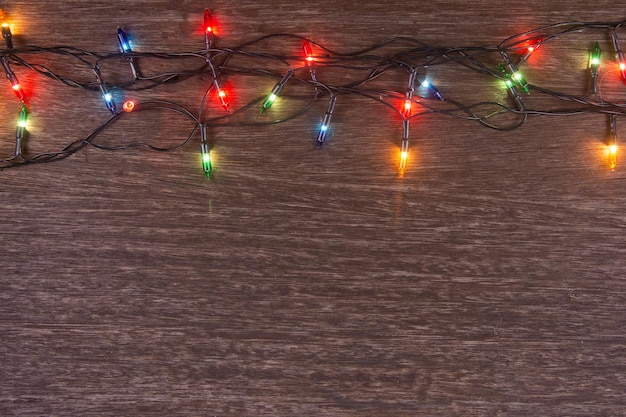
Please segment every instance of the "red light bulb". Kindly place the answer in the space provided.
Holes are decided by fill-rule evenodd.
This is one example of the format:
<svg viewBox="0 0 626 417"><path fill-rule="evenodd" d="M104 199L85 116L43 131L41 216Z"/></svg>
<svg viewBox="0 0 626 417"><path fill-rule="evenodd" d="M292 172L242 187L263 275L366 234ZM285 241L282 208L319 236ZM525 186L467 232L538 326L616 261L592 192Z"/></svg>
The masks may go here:
<svg viewBox="0 0 626 417"><path fill-rule="evenodd" d="M213 19L211 14L209 10L205 8L204 17L204 23L205 43L207 51L212 47L215 34L215 29L213 25Z"/></svg>
<svg viewBox="0 0 626 417"><path fill-rule="evenodd" d="M25 98L24 92L23 91L19 83L17 83L12 85L12 89L14 90L15 94L19 100L23 102Z"/></svg>
<svg viewBox="0 0 626 417"><path fill-rule="evenodd" d="M307 61L307 65L315 60L310 42L306 40L304 40L302 45L306 63Z"/></svg>
<svg viewBox="0 0 626 417"><path fill-rule="evenodd" d="M214 85L216 92L217 90L217 95L223 108L227 111L229 111L229 108L228 95L225 89L221 88L221 87L217 79L214 80Z"/></svg>
<svg viewBox="0 0 626 417"><path fill-rule="evenodd" d="M405 100L403 107L403 114L407 117L409 117L411 115L412 105L412 101L410 100Z"/></svg>
<svg viewBox="0 0 626 417"><path fill-rule="evenodd" d="M519 64L520 64L528 60L533 53L541 46L542 39L540 39L532 43L529 42L529 46L528 46L520 53Z"/></svg>
<svg viewBox="0 0 626 417"><path fill-rule="evenodd" d="M621 75L624 80L626 80L626 60L624 60L624 55L622 54L621 53L619 57L620 61L618 67Z"/></svg>
<svg viewBox="0 0 626 417"><path fill-rule="evenodd" d="M310 42L306 40L303 40L302 47L303 49L305 62L306 66L309 70L311 77L312 81L317 81L314 65L315 58L313 54L312 48Z"/></svg>
<svg viewBox="0 0 626 417"><path fill-rule="evenodd" d="M213 33L212 16L209 10L205 8L204 17L204 22L205 32L208 33Z"/></svg>
<svg viewBox="0 0 626 417"><path fill-rule="evenodd" d="M8 80L13 90L20 101L24 102L25 96L17 77L11 69L8 61L5 56L0 57L0 61L5 71Z"/></svg>

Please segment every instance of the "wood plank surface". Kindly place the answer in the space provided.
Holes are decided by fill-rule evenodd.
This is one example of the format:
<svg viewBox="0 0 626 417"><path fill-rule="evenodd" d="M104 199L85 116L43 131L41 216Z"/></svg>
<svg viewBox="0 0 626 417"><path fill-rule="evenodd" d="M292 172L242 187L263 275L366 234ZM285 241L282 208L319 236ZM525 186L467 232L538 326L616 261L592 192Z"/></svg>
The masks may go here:
<svg viewBox="0 0 626 417"><path fill-rule="evenodd" d="M199 137L176 152L160 153L137 148L116 152L88 148L60 161L0 171L0 416L626 416L626 214L625 162L610 172L605 155L607 116L532 117L518 130L502 132L438 114L424 116L411 123L411 156L407 173L400 178L396 165L402 130L399 117L363 98L343 96L338 99L330 141L319 151L313 144L326 100L317 101L305 115L276 126L210 128L215 173L208 181L199 166ZM175 52L203 50L202 13L209 6L219 22L219 47L233 46L262 35L279 32L301 34L338 51L354 51L397 35L413 36L437 46L494 46L510 35L561 21L619 21L626 17L614 1L510 2L294 1L85 1L17 0L0 4L13 21L16 45L67 46L114 53L117 24L132 32L139 52ZM109 116L97 93L84 92L17 68L32 97L31 150L54 149L89 133ZM577 63L593 40L602 41L606 58L612 54L606 32L547 46L529 71L530 82L575 94L585 90L585 63ZM101 138L107 144L149 139L163 146L183 141L194 125L168 112L127 116ZM18 104L8 86L0 89L0 127L2 156L13 153ZM198 109L207 78L136 94L141 98L164 97ZM453 73L439 73L440 89L460 99L491 94L479 76L466 81ZM263 94L273 85L270 79L236 81L229 79L237 103ZM618 117L618 134L626 138L626 129ZM624 96L624 85L617 85L616 97Z"/></svg>

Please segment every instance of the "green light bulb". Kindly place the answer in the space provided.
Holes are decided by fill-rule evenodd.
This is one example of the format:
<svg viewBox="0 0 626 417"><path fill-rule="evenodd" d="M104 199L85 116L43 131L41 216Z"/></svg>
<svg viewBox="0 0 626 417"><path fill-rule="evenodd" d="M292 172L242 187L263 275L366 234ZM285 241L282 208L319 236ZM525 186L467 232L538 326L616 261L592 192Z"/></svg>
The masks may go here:
<svg viewBox="0 0 626 417"><path fill-rule="evenodd" d="M510 79L512 78L506 78L504 81L505 86L509 92L509 93L514 100L519 111L525 111L525 106L518 92L517 93L516 84ZM504 74L508 77L510 76L506 74Z"/></svg>
<svg viewBox="0 0 626 417"><path fill-rule="evenodd" d="M596 40L593 45L590 55L589 65L590 65L591 70L597 72L599 68L600 63L600 59L601 53L599 44Z"/></svg>
<svg viewBox="0 0 626 417"><path fill-rule="evenodd" d="M16 148L15 155L17 156L22 155L22 144L25 139L27 135L27 129L28 109L26 105L23 105L19 113L17 126L16 131Z"/></svg>
<svg viewBox="0 0 626 417"><path fill-rule="evenodd" d="M27 126L28 113L28 109L26 105L23 105L21 109L19 114L17 126L21 128L26 128Z"/></svg>
<svg viewBox="0 0 626 417"><path fill-rule="evenodd" d="M504 60L506 68L508 68L508 71L512 80L527 93L529 94L529 85L517 67L513 62L507 52L503 50L500 51L502 57ZM502 65L500 68L502 69Z"/></svg>
<svg viewBox="0 0 626 417"><path fill-rule="evenodd" d="M599 44L596 40L593 45L592 49L590 53L589 62L589 66L591 74L591 94L597 94L598 92L597 84L597 80L599 72L600 60L601 53Z"/></svg>
<svg viewBox="0 0 626 417"><path fill-rule="evenodd" d="M202 156L202 164L203 172L205 173L206 177L210 177L212 168L211 163L210 153L203 153Z"/></svg>
<svg viewBox="0 0 626 417"><path fill-rule="evenodd" d="M263 103L261 112L265 111L265 110L269 109L277 98L277 95L273 93L271 93Z"/></svg>
<svg viewBox="0 0 626 417"><path fill-rule="evenodd" d="M271 107L274 102L282 91L285 85L294 73L292 69L289 69L283 78L274 86L269 95L263 103L260 113L262 113L266 110Z"/></svg>
<svg viewBox="0 0 626 417"><path fill-rule="evenodd" d="M527 82L523 76L520 71L517 71L513 73L512 72L511 77L526 93L529 93L528 83Z"/></svg>
<svg viewBox="0 0 626 417"><path fill-rule="evenodd" d="M208 179L211 175L212 167L210 154L210 150L207 139L207 128L205 124L200 124L201 144L201 154L203 172Z"/></svg>

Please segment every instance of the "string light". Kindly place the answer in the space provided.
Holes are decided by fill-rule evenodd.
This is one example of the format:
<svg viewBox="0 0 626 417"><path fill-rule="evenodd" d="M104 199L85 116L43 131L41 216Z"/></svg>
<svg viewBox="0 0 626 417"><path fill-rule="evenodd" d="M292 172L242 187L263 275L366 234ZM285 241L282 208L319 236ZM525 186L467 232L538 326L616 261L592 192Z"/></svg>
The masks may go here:
<svg viewBox="0 0 626 417"><path fill-rule="evenodd" d="M0 57L0 61L5 71L8 80L10 84L12 89L19 100L23 102L25 101L25 96L17 77L10 67L6 57Z"/></svg>
<svg viewBox="0 0 626 417"><path fill-rule="evenodd" d="M305 60L305 64L309 71L312 81L317 81L316 72L314 66L315 59L313 53L311 45L308 40L303 40L302 44Z"/></svg>
<svg viewBox="0 0 626 417"><path fill-rule="evenodd" d="M0 27L1 32L3 37L6 41L7 49L12 49L14 48L12 39L12 35L11 30L9 24L5 22Z"/></svg>
<svg viewBox="0 0 626 417"><path fill-rule="evenodd" d="M433 84L426 80L424 80L421 84L421 86L427 90L429 94L442 101L444 100L442 96L439 91Z"/></svg>
<svg viewBox="0 0 626 417"><path fill-rule="evenodd" d="M226 92L220 85L217 77L215 77L213 82L218 98L219 99L222 106L226 111L229 111L229 103L228 101Z"/></svg>
<svg viewBox="0 0 626 417"><path fill-rule="evenodd" d="M135 109L136 103L133 101L131 100L127 100L129 101L124 102L123 106L123 110L126 112L130 113L131 112Z"/></svg>
<svg viewBox="0 0 626 417"><path fill-rule="evenodd" d="M626 80L626 58L624 54L621 49L619 40L616 33L614 29L611 32L614 48L616 53L616 57L618 62L618 68L620 72L622 79Z"/></svg>
<svg viewBox="0 0 626 417"><path fill-rule="evenodd" d="M525 48L520 56L519 60L519 64L521 64L529 59L532 54L542 45L541 40L538 41L531 44Z"/></svg>
<svg viewBox="0 0 626 417"><path fill-rule="evenodd" d="M609 166L612 171L616 169L617 163L617 156L618 152L617 139L616 116L615 114L610 114L610 134L608 140L608 158Z"/></svg>
<svg viewBox="0 0 626 417"><path fill-rule="evenodd" d="M501 49L500 53L505 62L505 64L509 71L511 80L521 87L520 88L527 93L529 93L529 85L517 67L512 61L510 57L506 51L502 50Z"/></svg>
<svg viewBox="0 0 626 417"><path fill-rule="evenodd" d="M287 73L283 77L273 88L263 103L260 113L262 113L271 107L282 91L285 85L288 81L293 75L294 73L292 69L289 69Z"/></svg>
<svg viewBox="0 0 626 417"><path fill-rule="evenodd" d="M97 65L92 69L96 77L101 94L106 106L114 116L117 112L116 106L113 100L112 94L108 91L105 85L98 65Z"/></svg>
<svg viewBox="0 0 626 417"><path fill-rule="evenodd" d="M125 55L132 53L131 44L129 39L126 33L122 30L120 26L118 26L117 31L117 36L120 49L121 53ZM139 79L139 74L133 58L132 56L126 56L126 60L127 60L130 66L133 77L135 80Z"/></svg>
<svg viewBox="0 0 626 417"><path fill-rule="evenodd" d="M517 108L521 112L525 111L525 107L524 103L515 86L515 83L511 79L511 74L509 74L504 65L500 64L499 67L500 71L504 74L505 78L504 80L504 84L512 98L513 98Z"/></svg>
<svg viewBox="0 0 626 417"><path fill-rule="evenodd" d="M26 105L23 105L19 113L16 131L16 145L15 156L22 156L23 143L27 130L28 113L28 109Z"/></svg>
<svg viewBox="0 0 626 417"><path fill-rule="evenodd" d="M601 52L600 47L598 42L594 42L592 49L590 53L589 61L589 65L591 76L591 93L595 95L598 91L597 90L597 79L599 71Z"/></svg>
<svg viewBox="0 0 626 417"><path fill-rule="evenodd" d="M416 76L415 71L416 70L412 69L409 75L408 85L407 90L405 93L405 98L403 106L402 112L405 118L410 116L412 111L412 106L414 91L414 87Z"/></svg>
<svg viewBox="0 0 626 417"><path fill-rule="evenodd" d="M326 139L335 105L337 97L335 95L331 95L327 111L324 115L318 134L317 141L317 145L318 147L322 146Z"/></svg>
<svg viewBox="0 0 626 417"><path fill-rule="evenodd" d="M399 172L402 176L405 172L407 167L407 163L409 150L409 119L403 119L403 137L401 142Z"/></svg>
<svg viewBox="0 0 626 417"><path fill-rule="evenodd" d="M201 142L201 152L202 168L205 175L208 179L211 175L212 169L210 150L207 139L207 128L205 124L200 124Z"/></svg>
<svg viewBox="0 0 626 417"><path fill-rule="evenodd" d="M513 99L519 111L525 111L525 106L521 97L518 92L516 86L515 88L515 83L512 82L511 79L505 79L504 82L506 88Z"/></svg>
<svg viewBox="0 0 626 417"><path fill-rule="evenodd" d="M213 26L213 21L212 16L209 9L205 9L204 14L204 24L205 44L207 51L211 49L213 42L215 34Z"/></svg>
<svg viewBox="0 0 626 417"><path fill-rule="evenodd" d="M465 71L473 71L484 76L493 76L504 84L515 103L515 108L495 101L465 102L449 99L435 107L424 104L424 112L478 122L491 128L505 131L520 127L530 115L578 115L584 113L602 113L611 115L611 134L607 141L610 168L617 169L616 117L626 114L622 103L615 103L602 97L597 87L600 62L600 48L598 42L594 43L588 59L594 97L581 97L533 86L534 91L554 100L577 104L578 108L565 107L558 110L527 109L517 89L527 92L531 89L508 52L522 50L516 63L523 62L547 40L553 41L563 36L603 27L611 33L619 64L626 62L614 30L624 23L563 23L507 38L499 47L461 48L437 48L416 40L417 45L391 56L376 51L392 46L405 45L407 37L393 38L360 52L349 54L338 54L297 35L277 34L267 35L245 43L245 48L214 48L215 30L211 13L206 9L204 31L207 50L201 53L141 53L142 59L188 60L191 55L205 60L205 64L194 68L154 74L144 80L132 65L134 81L120 85L105 81L98 65L107 60L116 61L120 53L110 54L96 53L70 48L50 48L28 47L3 52L0 59L8 80L22 104L16 134L16 157L0 159L0 169L35 162L48 162L62 159L87 146L93 146L99 149L122 149L138 145L159 151L174 150L186 144L189 138L177 145L164 148L141 142L118 146L107 146L95 142L98 135L119 120L116 104L109 89L138 91L175 84L197 76L213 76L207 93L214 89L224 109L229 110L228 95L220 80L220 75L261 77L275 77L276 72L255 62L288 64L286 55L255 51L254 47L272 41L298 37L302 42L304 65L295 70L289 69L265 98L261 107L261 113L270 108L293 76L301 88L311 92L292 95L294 102L307 102L301 106L287 106L287 115L277 120L243 120L254 101L227 115L204 114L201 110L196 113L175 102L161 99L141 102L142 112L154 109L173 111L193 121L195 128L199 127L203 173L211 177L212 164L207 135L207 128L246 125L261 126L289 121L309 110L315 102L328 93L329 103L319 127L316 143L318 147L326 141L338 95L364 97L374 103L396 108L391 103L404 99L402 106L403 131L400 149L400 172L405 173L408 164L410 119L416 117L412 110L418 75L436 64L457 65ZM96 76L98 88L107 108L114 115L86 137L74 141L56 152L29 155L21 148L27 133L28 109L24 103L25 95L10 64L14 64L72 87L93 91L95 83L71 79L73 75L52 72L45 64L28 62L23 56L29 57L34 51L40 57L50 54L77 61L73 68L87 64ZM370 82L405 73L410 68L408 88L404 91L397 91L392 88L369 88ZM326 84L316 71L324 68L341 68L347 78L352 74L367 74L339 85ZM121 54L132 64L134 57L127 34L118 26L118 39ZM444 101L442 94L427 78L418 85L426 91L425 97ZM329 52L323 62L318 61L313 53L313 44ZM504 62L500 66L502 74L493 72L493 57L499 53ZM127 100L122 107L124 113L136 110L135 100ZM3 36L8 43L11 37L9 25L1 25ZM300 70L308 69L310 77L301 77ZM535 43L516 39L531 36ZM518 120L510 124L506 115L514 117ZM248 60L256 64L242 64L239 60ZM237 65L231 64L233 57L238 59ZM620 70L623 77L626 64ZM518 47L525 42L526 48Z"/></svg>

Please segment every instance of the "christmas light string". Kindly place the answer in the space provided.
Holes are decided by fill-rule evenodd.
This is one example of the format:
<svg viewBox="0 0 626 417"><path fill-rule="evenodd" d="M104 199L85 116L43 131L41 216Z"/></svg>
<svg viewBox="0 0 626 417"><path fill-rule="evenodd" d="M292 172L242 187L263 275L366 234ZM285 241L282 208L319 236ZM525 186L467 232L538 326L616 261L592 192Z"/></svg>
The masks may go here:
<svg viewBox="0 0 626 417"><path fill-rule="evenodd" d="M611 66L603 74L600 45L597 41L587 46L589 92L584 97L555 91L528 82L523 72L533 53L549 42L591 30L611 37L615 55L614 68L626 82L626 60L620 46L618 31L624 23L578 22L556 24L511 36L498 45L482 47L436 47L414 38L396 37L357 52L345 53L334 51L310 39L292 34L270 34L232 48L218 47L212 13L205 9L204 24L205 49L193 52L173 53L136 52L131 46L132 40L121 27L117 27L118 53L98 53L65 46L58 47L16 46L8 23L4 22L0 27L7 48L0 52L0 61L13 92L21 104L17 123L14 156L0 158L0 169L61 160L88 146L109 151L140 147L162 152L181 149L199 135L202 170L208 178L213 170L208 137L210 129L239 126L262 126L286 122L306 113L317 100L326 98L329 106L321 118L315 143L319 148L327 141L331 121L339 98L360 96L384 106L399 116L402 123L399 169L402 174L408 167L410 122L425 114L438 114L477 122L490 128L505 131L518 128L531 116L579 115L586 113L603 113L609 116L609 134L606 140L610 170L617 166L617 116L626 114L626 103L610 101L600 93L599 79L614 70ZM28 151L28 141L40 139L28 136L28 119L33 117L25 94L13 68L30 70L70 87L99 92L111 117L85 137L77 139L58 150L31 155ZM97 137L123 117L156 109L175 112L190 120L194 124L188 135L175 146L161 147L145 142L134 142L113 146L97 142ZM450 66L495 80L511 96L511 102L481 101L461 104L450 92L440 90L430 77L432 70ZM202 80L211 79L204 91L198 111L194 112L176 102L158 99L139 101L133 97L137 92L182 83L195 77ZM270 91L233 109L221 80L226 79L234 86L238 77L271 78L276 83ZM72 59L74 66L91 72L96 80L80 80L75 76L82 70L73 70L71 75L62 73L36 61L40 57ZM285 117L268 120L258 113L270 113L275 102L282 99L297 100L303 104L288 107L293 111ZM130 65L131 81L112 83L124 70L112 76L101 69L121 60ZM546 109L531 108L526 97L531 94L556 99L562 107ZM186 70L173 70L149 75L139 70L139 63L150 69L156 60L162 65L184 63ZM340 84L324 81L325 73L339 71L352 76L351 81ZM294 51L294 55L255 50L258 46L281 41L281 50ZM207 115L206 101L214 98L220 103L223 112L214 111ZM120 108L120 94L128 97ZM198 62L189 69L191 59ZM408 81L403 89L403 78Z"/></svg>

